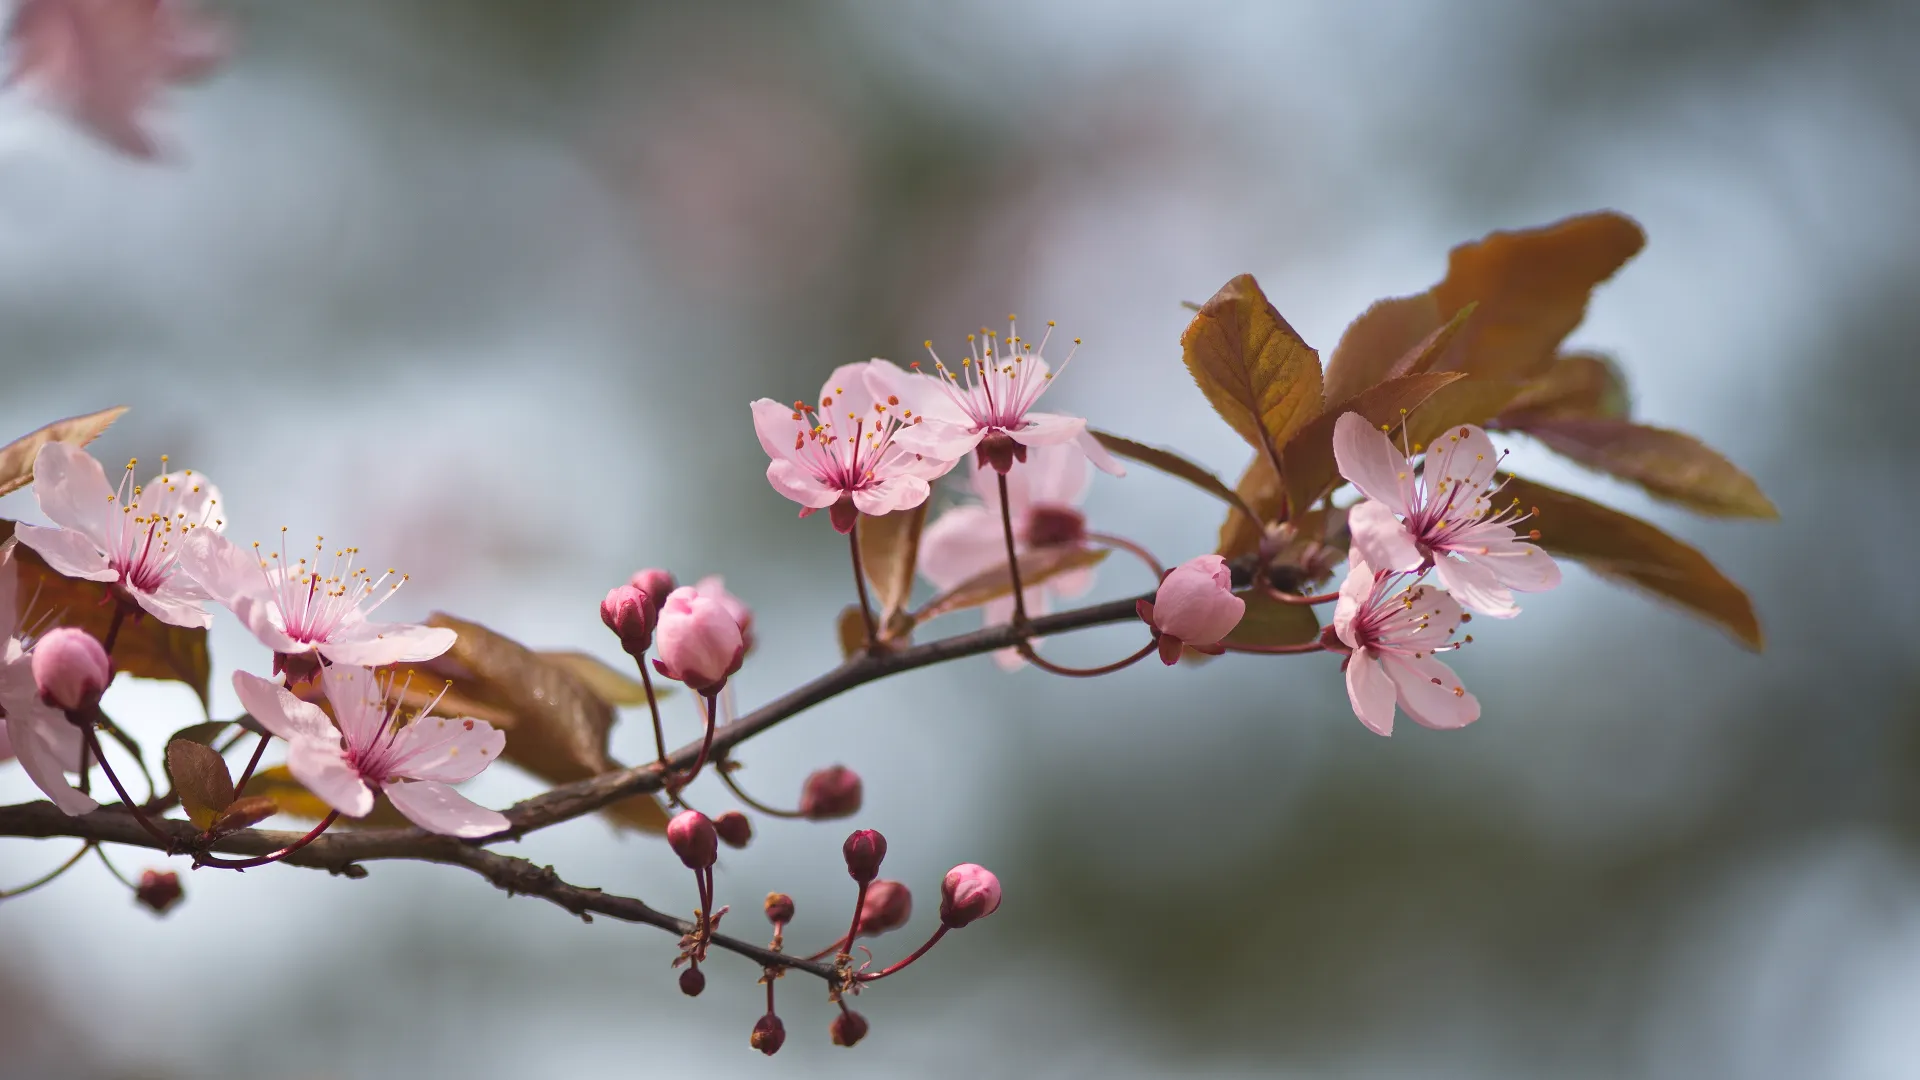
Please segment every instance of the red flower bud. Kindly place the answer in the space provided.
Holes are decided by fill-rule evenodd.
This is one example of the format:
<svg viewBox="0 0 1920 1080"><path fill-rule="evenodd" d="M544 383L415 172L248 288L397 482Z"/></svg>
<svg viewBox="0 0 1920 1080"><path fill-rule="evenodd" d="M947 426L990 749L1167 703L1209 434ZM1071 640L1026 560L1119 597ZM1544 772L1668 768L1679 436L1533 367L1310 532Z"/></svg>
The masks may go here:
<svg viewBox="0 0 1920 1080"><path fill-rule="evenodd" d="M805 819L816 821L848 817L858 812L863 802L863 785L860 775L843 765L834 765L811 773L805 780L798 810Z"/></svg>
<svg viewBox="0 0 1920 1080"><path fill-rule="evenodd" d="M632 585L620 585L609 591L600 605L600 611L604 624L619 637L623 649L637 659L642 658L652 642L657 607L643 591Z"/></svg>
<svg viewBox="0 0 1920 1080"><path fill-rule="evenodd" d="M869 1024L859 1012L843 1011L833 1019L830 1025L830 1039L835 1046L852 1047L866 1036L869 1030Z"/></svg>
<svg viewBox="0 0 1920 1080"><path fill-rule="evenodd" d="M136 901L149 908L157 915L162 915L184 898L184 892L176 872L149 869L144 871L135 892Z"/></svg>
<svg viewBox="0 0 1920 1080"><path fill-rule="evenodd" d="M745 848L752 838L752 826L750 820L743 814L737 811L727 811L713 819L713 826L720 840L735 849Z"/></svg>
<svg viewBox="0 0 1920 1080"><path fill-rule="evenodd" d="M667 835L670 846L688 868L697 870L710 868L716 860L718 836L714 824L706 815L694 810L686 810L675 816L668 824Z"/></svg>
<svg viewBox="0 0 1920 1080"><path fill-rule="evenodd" d="M994 874L977 864L962 864L951 869L945 876L942 883L942 898L940 914L943 925L952 928L959 928L993 913L1001 903L1001 886Z"/></svg>
<svg viewBox="0 0 1920 1080"><path fill-rule="evenodd" d="M769 893L765 902L764 909L767 920L776 926L784 925L793 919L795 911L794 902L789 895L782 893Z"/></svg>
<svg viewBox="0 0 1920 1080"><path fill-rule="evenodd" d="M880 879L869 884L860 914L860 937L875 937L904 926L911 917L912 900L909 888L899 881Z"/></svg>
<svg viewBox="0 0 1920 1080"><path fill-rule="evenodd" d="M99 641L85 631L64 627L50 631L40 638L32 650L31 669L37 691L42 701L50 706L70 712L90 709L97 705L113 675L110 661Z"/></svg>
<svg viewBox="0 0 1920 1080"><path fill-rule="evenodd" d="M683 994L689 997L698 997L703 991L706 984L706 978L703 972L696 967L689 967L679 975L679 987Z"/></svg>
<svg viewBox="0 0 1920 1080"><path fill-rule="evenodd" d="M656 616L665 600L677 587L673 575L664 569L650 568L635 572L630 579L629 584L646 595L651 615Z"/></svg>
<svg viewBox="0 0 1920 1080"><path fill-rule="evenodd" d="M769 1057L778 1052L784 1042L785 1036L784 1025L778 1016L770 1012L761 1017L755 1024L750 1037L750 1045Z"/></svg>
<svg viewBox="0 0 1920 1080"><path fill-rule="evenodd" d="M699 595L693 588L681 587L668 596L661 609L656 631L659 654L655 667L665 676L682 682L699 693L716 693L740 666L744 653L744 641L738 624L720 601Z"/></svg>
<svg viewBox="0 0 1920 1080"><path fill-rule="evenodd" d="M843 853L850 876L857 882L864 884L870 883L876 878L887 849L885 838L875 830L858 830L850 835L843 846Z"/></svg>

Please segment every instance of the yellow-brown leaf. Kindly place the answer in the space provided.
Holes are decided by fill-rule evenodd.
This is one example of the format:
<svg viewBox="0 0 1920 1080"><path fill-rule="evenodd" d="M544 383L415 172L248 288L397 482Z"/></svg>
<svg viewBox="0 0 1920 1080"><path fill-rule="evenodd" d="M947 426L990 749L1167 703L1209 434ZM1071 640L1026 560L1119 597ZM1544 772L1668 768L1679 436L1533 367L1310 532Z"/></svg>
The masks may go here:
<svg viewBox="0 0 1920 1080"><path fill-rule="evenodd" d="M1636 483L1655 496L1712 516L1778 519L1778 510L1752 478L1716 451L1688 434L1612 419L1532 418L1513 424L1513 429L1528 433L1553 450L1581 464Z"/></svg>
<svg viewBox="0 0 1920 1080"><path fill-rule="evenodd" d="M916 507L877 517L861 515L858 522L858 539L862 562L872 591L872 599L883 624L895 614L906 610L910 599L917 563L918 548L928 505L924 501Z"/></svg>
<svg viewBox="0 0 1920 1080"><path fill-rule="evenodd" d="M45 426L0 448L0 495L4 495L32 483L34 463L41 448L49 442L62 442L81 448L92 441L129 409L124 406L117 406L93 413L60 420Z"/></svg>
<svg viewBox="0 0 1920 1080"><path fill-rule="evenodd" d="M1256 449L1275 454L1296 431L1319 414L1323 406L1321 369L1316 352L1306 344L1266 298L1253 277L1244 274L1232 280L1203 306L1182 336L1183 355L1188 370L1215 410Z"/></svg>
<svg viewBox="0 0 1920 1080"><path fill-rule="evenodd" d="M1591 418L1626 419L1630 413L1630 397L1623 374L1609 358L1596 353L1562 353L1545 373L1530 382L1505 408L1500 419L1501 424L1533 418Z"/></svg>
<svg viewBox="0 0 1920 1080"><path fill-rule="evenodd" d="M193 824L204 830L234 802L235 795L233 783L224 759L210 747L179 738L169 743L165 751L165 765L175 792Z"/></svg>

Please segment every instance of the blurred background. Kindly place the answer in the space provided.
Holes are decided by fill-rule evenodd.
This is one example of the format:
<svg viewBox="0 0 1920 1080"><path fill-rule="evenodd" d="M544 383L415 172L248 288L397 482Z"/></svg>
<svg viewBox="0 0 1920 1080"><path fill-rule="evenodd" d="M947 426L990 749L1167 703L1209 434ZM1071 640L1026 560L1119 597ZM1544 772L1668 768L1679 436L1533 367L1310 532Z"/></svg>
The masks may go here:
<svg viewBox="0 0 1920 1080"><path fill-rule="evenodd" d="M974 860L1000 871L1006 906L858 1002L874 1032L851 1052L827 1045L828 1005L809 979L782 984L788 1046L770 1062L748 1049L758 972L723 955L698 1002L674 988L669 936L507 897L459 870L379 863L358 883L300 870L184 874L188 902L158 921L92 864L0 911L0 1075L64 1077L701 1076L1905 1077L1920 1073L1920 741L1909 444L1920 321L1920 83L1911 64L1920 6L1804 0L1285 4L1003 3L257 3L225 4L241 39L234 62L156 117L173 160L152 168L117 159L15 93L0 97L0 438L116 402L135 407L95 448L102 460L167 453L221 485L236 540L319 532L414 574L388 614L449 610L531 643L621 656L594 613L602 591L640 565L719 574L758 610L761 646L735 685L748 708L837 663L832 619L850 595L841 540L768 489L746 402L810 396L834 364L914 354L1013 310L1087 339L1057 405L1237 475L1247 450L1209 411L1178 363L1182 308L1247 270L1322 355L1365 304L1437 281L1452 243L1604 206L1637 216L1651 244L1597 299L1574 343L1618 356L1645 421L1695 431L1753 473L1783 510L1778 525L1705 523L1515 444L1517 470L1646 515L1698 545L1754 592L1771 642L1765 655L1580 571L1458 659L1487 714L1463 732L1362 730L1329 657L1142 666L1087 686L973 660L855 691L748 744L742 781L766 801L791 803L807 770L840 760L867 776L866 826L892 841L886 871L917 890L914 924L873 944L885 962L931 931L944 868ZM771 888L797 898L796 944L828 943L852 900L837 851L844 828L761 820L753 847L723 856L718 892L749 936ZM693 885L662 844L583 819L509 847L575 880L691 911ZM1177 560L1211 548L1220 508L1178 482L1142 470L1093 485L1092 520ZM107 706L151 746L197 715L185 689L121 681ZM226 618L215 627L216 716L238 711L225 676L267 656ZM67 844L0 844L1 886L38 875ZM1120 656L1136 635L1114 628L1055 643L1067 663ZM540 785L499 767L468 792L502 806ZM630 761L650 752L645 720L630 714L614 745ZM1142 590L1144 573L1113 560L1100 596ZM678 743L697 730L684 697L668 716ZM38 519L26 492L0 500L0 515ZM0 802L31 795L7 766Z"/></svg>

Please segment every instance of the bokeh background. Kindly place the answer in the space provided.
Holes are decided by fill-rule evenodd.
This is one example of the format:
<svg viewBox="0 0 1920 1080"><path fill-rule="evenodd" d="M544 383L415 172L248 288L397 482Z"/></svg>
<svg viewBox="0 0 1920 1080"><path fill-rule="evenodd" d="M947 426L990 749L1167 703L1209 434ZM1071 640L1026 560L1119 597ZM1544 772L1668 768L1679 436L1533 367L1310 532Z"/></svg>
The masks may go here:
<svg viewBox="0 0 1920 1080"><path fill-rule="evenodd" d="M102 459L167 452L223 487L237 539L320 532L414 573L391 612L451 610L532 643L619 655L593 610L603 589L641 564L717 573L758 608L762 646L736 684L750 706L835 663L832 618L850 594L839 539L766 488L746 401L810 395L832 365L949 340L1008 311L1054 320L1089 343L1056 391L1063 406L1236 475L1247 451L1209 412L1177 361L1183 309L1245 270L1323 353L1367 302L1436 281L1453 242L1604 206L1635 214L1652 242L1599 297L1574 342L1619 356L1644 419L1698 432L1756 475L1783 510L1778 525L1704 523L1515 444L1518 469L1645 514L1706 550L1754 592L1771 641L1765 655L1577 570L1515 623L1487 627L1458 664L1488 709L1472 729L1372 737L1352 719L1332 659L1234 660L1074 684L974 660L849 693L749 744L744 783L787 802L809 768L844 760L868 777L867 825L890 837L887 871L918 890L914 925L875 944L890 959L932 928L939 873L959 860L997 868L1009 896L1001 912L860 1001L874 1033L852 1052L827 1045L828 1006L807 980L783 984L788 1046L771 1062L748 1050L758 973L722 956L697 1003L674 989L668 936L505 897L460 870L381 864L359 883L291 869L186 876L188 903L156 921L93 865L0 910L0 1075L25 1077L750 1076L1908 1077L1920 1073L1920 821L1911 438L1920 319L1919 6L1809 0L1274 4L1016 3L230 3L242 48L216 80L175 94L160 121L174 160L159 168L118 161L14 93L0 99L0 436L116 402L135 408L98 446ZM797 941L828 940L851 902L834 827L761 821L755 845L722 861L719 893L749 932L770 888L798 899ZM692 885L662 845L584 820L515 846L573 879L690 910ZM1174 481L1143 471L1094 485L1092 517L1175 560L1211 547L1218 506ZM189 693L122 681L107 704L151 745L195 716ZM215 630L217 681L266 655L227 619ZM4 885L63 858L65 845L5 842ZM1118 655L1130 632L1110 629L1057 643L1069 661ZM501 806L539 785L498 767L471 788ZM1107 596L1143 588L1141 572L1117 562L1102 572ZM651 741L631 715L614 743L631 760ZM684 698L669 718L682 740L696 729ZM9 766L0 799L29 797ZM0 514L35 517L25 492Z"/></svg>

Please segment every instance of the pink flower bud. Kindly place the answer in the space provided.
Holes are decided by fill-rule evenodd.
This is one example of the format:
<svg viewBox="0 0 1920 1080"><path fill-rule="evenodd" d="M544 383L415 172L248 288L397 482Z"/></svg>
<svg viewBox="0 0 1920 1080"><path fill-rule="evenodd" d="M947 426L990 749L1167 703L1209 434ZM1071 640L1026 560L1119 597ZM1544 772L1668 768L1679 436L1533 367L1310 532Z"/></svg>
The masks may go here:
<svg viewBox="0 0 1920 1080"><path fill-rule="evenodd" d="M668 824L667 835L670 846L687 867L697 870L710 868L717 858L717 832L713 823L706 815L694 810L686 810L675 816Z"/></svg>
<svg viewBox="0 0 1920 1080"><path fill-rule="evenodd" d="M850 876L857 882L864 884L872 882L876 877L887 850L886 839L875 830L858 830L850 835L843 846L843 853Z"/></svg>
<svg viewBox="0 0 1920 1080"><path fill-rule="evenodd" d="M943 925L957 929L993 913L1001 902L1001 886L994 874L977 864L962 864L951 869L945 876L942 883L942 898L940 915Z"/></svg>
<svg viewBox="0 0 1920 1080"><path fill-rule="evenodd" d="M657 616L658 612L668 595L675 591L677 585L673 575L664 569L649 568L638 571L631 576L629 584L644 593L648 599L650 614Z"/></svg>
<svg viewBox="0 0 1920 1080"><path fill-rule="evenodd" d="M706 978L703 972L696 967L689 967L680 974L678 982L681 992L687 997L697 997L704 991L706 983Z"/></svg>
<svg viewBox="0 0 1920 1080"><path fill-rule="evenodd" d="M805 819L817 821L848 817L858 812L863 802L863 785L860 775L845 766L835 765L811 773L805 780L798 810Z"/></svg>
<svg viewBox="0 0 1920 1080"><path fill-rule="evenodd" d="M750 1037L750 1045L769 1057L778 1052L784 1042L785 1032L783 1023L776 1014L769 1012L761 1017L755 1024Z"/></svg>
<svg viewBox="0 0 1920 1080"><path fill-rule="evenodd" d="M793 919L795 911L793 899L788 895L783 893L769 893L765 901L764 910L767 919L777 927L786 924Z"/></svg>
<svg viewBox="0 0 1920 1080"><path fill-rule="evenodd" d="M609 591L601 603L600 610L603 621L619 638L624 650L637 659L642 658L652 642L656 610L646 593L633 585L620 585Z"/></svg>
<svg viewBox="0 0 1920 1080"><path fill-rule="evenodd" d="M1237 626L1245 611L1245 602L1233 594L1230 573L1222 556L1203 554L1175 568L1162 581L1151 605L1142 603L1141 612L1159 636L1162 660L1170 665L1178 660L1182 644L1204 652L1220 653L1219 641Z"/></svg>
<svg viewBox="0 0 1920 1080"><path fill-rule="evenodd" d="M183 898L184 894L177 872L148 869L144 871L135 892L136 901L149 908L156 914L163 915Z"/></svg>
<svg viewBox="0 0 1920 1080"><path fill-rule="evenodd" d="M836 1046L849 1047L854 1046L868 1034L869 1024L860 1013L848 1010L837 1015L830 1024L830 1040Z"/></svg>
<svg viewBox="0 0 1920 1080"><path fill-rule="evenodd" d="M713 827L721 841L736 849L742 849L750 842L752 835L752 824L745 815L737 811L727 811L713 819Z"/></svg>
<svg viewBox="0 0 1920 1080"><path fill-rule="evenodd" d="M48 705L70 712L89 709L97 705L112 677L112 668L105 650L95 638L82 630L62 627L50 631L38 640L32 651L31 670L41 700Z"/></svg>
<svg viewBox="0 0 1920 1080"><path fill-rule="evenodd" d="M734 619L741 633L744 649L750 652L754 644L753 626L754 616L751 608L742 600L725 589L723 576L711 575L697 582L693 587L698 594L721 604Z"/></svg>
<svg viewBox="0 0 1920 1080"><path fill-rule="evenodd" d="M899 881L880 879L869 884L861 910L860 923L860 935L864 937L876 937L905 926L911 916L912 900L909 888Z"/></svg>
<svg viewBox="0 0 1920 1080"><path fill-rule="evenodd" d="M717 693L729 676L739 669L744 652L744 642L738 624L720 602L700 595L693 588L681 587L670 594L662 607L656 628L656 639L660 656L655 667L665 676L682 682L700 693Z"/></svg>

